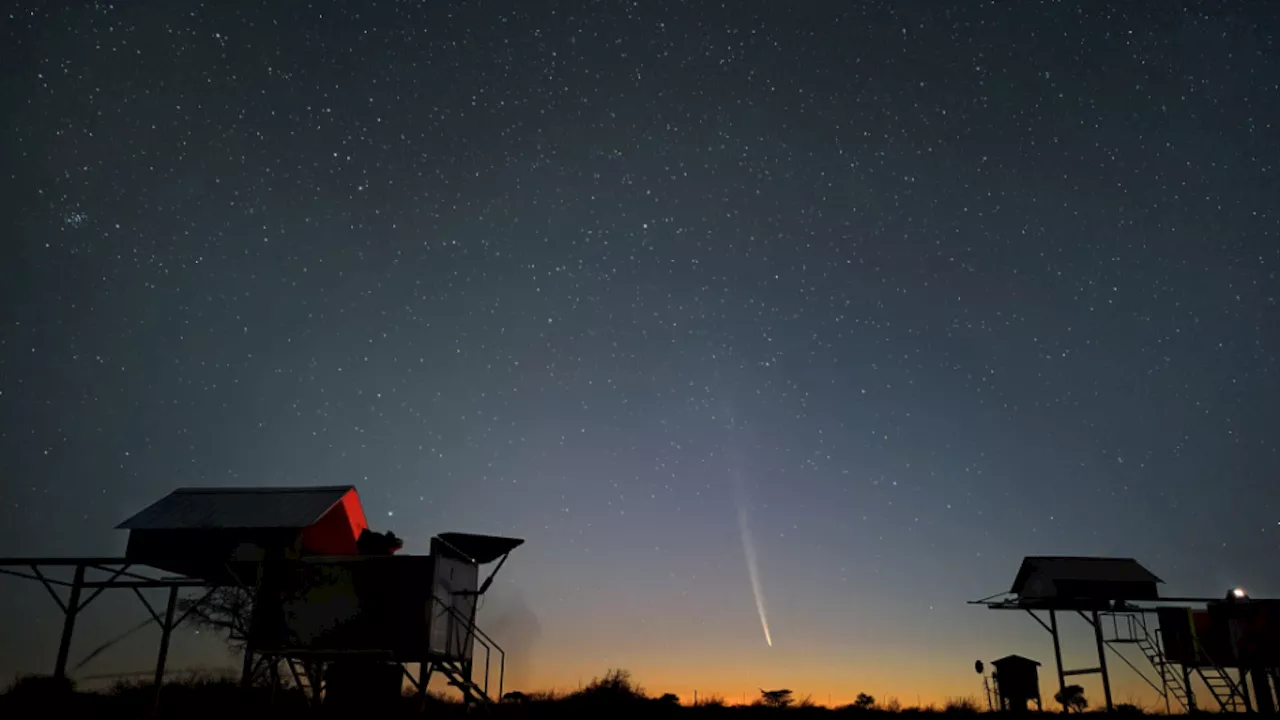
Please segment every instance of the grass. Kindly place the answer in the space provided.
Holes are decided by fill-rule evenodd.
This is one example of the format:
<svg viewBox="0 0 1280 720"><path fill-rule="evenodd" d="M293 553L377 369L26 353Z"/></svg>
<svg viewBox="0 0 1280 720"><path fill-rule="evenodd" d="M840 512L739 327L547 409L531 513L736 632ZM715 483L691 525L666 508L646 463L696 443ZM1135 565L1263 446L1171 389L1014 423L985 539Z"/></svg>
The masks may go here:
<svg viewBox="0 0 1280 720"><path fill-rule="evenodd" d="M611 670L576 692L560 695L549 693L514 693L505 701L492 706L493 716L520 719L617 716L638 717L732 718L743 720L778 717L800 718L833 717L867 718L886 715L959 717L979 714L983 710L973 698L951 698L942 707L904 708L894 697L878 703L868 695L860 696L858 703L831 709L814 705L807 696L793 699L786 708L767 707L759 700L747 705L727 704L722 696L700 697L696 707L673 695L652 698L625 670ZM79 692L70 681L56 682L48 676L30 676L16 680L0 698L0 717L62 717L74 714L78 717L127 718L147 717L153 705L153 686L146 682L120 682L103 691ZM234 719L269 716L273 718L314 717L297 689L256 687L245 694L233 678L209 675L192 676L163 685L160 717ZM363 717L409 717L417 714L419 699L410 693L371 709ZM461 702L434 692L427 699L427 711L433 718L469 716ZM1115 713L1130 716L1145 714L1131 704Z"/></svg>

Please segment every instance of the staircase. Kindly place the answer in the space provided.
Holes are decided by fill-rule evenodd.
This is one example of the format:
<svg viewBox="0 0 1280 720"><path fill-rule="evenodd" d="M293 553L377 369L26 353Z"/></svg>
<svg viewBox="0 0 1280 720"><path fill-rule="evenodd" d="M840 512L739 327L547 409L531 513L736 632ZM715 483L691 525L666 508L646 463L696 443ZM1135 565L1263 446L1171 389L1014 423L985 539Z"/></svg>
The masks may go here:
<svg viewBox="0 0 1280 720"><path fill-rule="evenodd" d="M503 690L505 667L505 651L490 637L476 626L473 618L466 617L452 606L441 603L442 615L448 614L462 628L465 634L457 647L465 647L469 643L473 649L466 659L440 657L432 661L432 668L444 675L449 685L458 689L463 696L464 703L468 708L477 707L487 710L494 700L489 694L491 654L497 653L498 657L497 679L499 700ZM477 644L484 650L483 673L483 683L473 680L474 658L474 648ZM455 647L455 641L451 640L448 647Z"/></svg>
<svg viewBox="0 0 1280 720"><path fill-rule="evenodd" d="M323 665L317 662L307 662L294 658L286 658L285 662L291 674L294 684L303 694L308 704L314 707L319 707L322 701L323 677L312 677L310 673L315 672L322 676L323 672Z"/></svg>
<svg viewBox="0 0 1280 720"><path fill-rule="evenodd" d="M1243 691L1231 678L1225 669L1214 666L1195 668L1223 712L1243 712L1249 709L1245 702Z"/></svg>
<svg viewBox="0 0 1280 720"><path fill-rule="evenodd" d="M1162 685L1184 711L1190 710L1192 703L1188 696L1188 692L1179 666L1166 660L1159 646L1150 635L1145 632L1133 642L1160 676Z"/></svg>
<svg viewBox="0 0 1280 720"><path fill-rule="evenodd" d="M1148 683L1165 697L1167 704L1170 697L1185 711L1190 711L1194 702L1190 695L1179 665L1167 661L1158 640L1150 633L1145 618L1140 614L1116 612L1104 614L1111 622L1112 637L1104 641L1109 645L1120 644L1129 644L1137 647L1160 678L1160 687L1147 679Z"/></svg>
<svg viewBox="0 0 1280 720"><path fill-rule="evenodd" d="M463 696L464 705L468 707L477 707L487 709L494 702L487 693L487 689L471 679L471 664L452 660L436 660L433 668L445 676L449 685L458 689Z"/></svg>
<svg viewBox="0 0 1280 720"><path fill-rule="evenodd" d="M1158 674L1167 700L1170 696L1186 711L1192 710L1194 704L1182 666L1166 660L1159 641L1149 630L1145 617L1139 613L1114 612L1104 614L1111 622L1112 637L1104 641L1109 645L1118 644L1135 644ZM1243 691L1224 668L1214 665L1194 668L1223 712L1243 712L1249 710ZM1147 680L1155 688L1160 692L1160 687Z"/></svg>

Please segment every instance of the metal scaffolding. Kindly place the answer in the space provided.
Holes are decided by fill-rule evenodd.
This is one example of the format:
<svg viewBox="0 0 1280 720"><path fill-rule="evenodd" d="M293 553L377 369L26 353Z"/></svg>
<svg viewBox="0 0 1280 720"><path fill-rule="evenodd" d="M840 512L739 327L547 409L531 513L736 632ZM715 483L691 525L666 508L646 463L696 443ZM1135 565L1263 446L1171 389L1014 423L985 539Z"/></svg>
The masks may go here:
<svg viewBox="0 0 1280 720"><path fill-rule="evenodd" d="M0 557L0 573L41 583L63 613L63 622L53 674L54 679L66 679L72 639L79 614L106 590L131 590L161 630L154 675L154 693L151 711L153 715L158 711L161 689L173 630L180 625L219 587L204 580L187 577L157 577L132 570L139 565L124 558L98 557ZM203 595L178 615L177 609L179 592L187 588L205 589ZM161 615L142 592L146 589L168 589L167 600ZM71 581L52 576L51 569L63 572L68 568L73 568ZM89 577L90 571L108 576L103 580ZM66 588L66 599L59 592L60 588Z"/></svg>

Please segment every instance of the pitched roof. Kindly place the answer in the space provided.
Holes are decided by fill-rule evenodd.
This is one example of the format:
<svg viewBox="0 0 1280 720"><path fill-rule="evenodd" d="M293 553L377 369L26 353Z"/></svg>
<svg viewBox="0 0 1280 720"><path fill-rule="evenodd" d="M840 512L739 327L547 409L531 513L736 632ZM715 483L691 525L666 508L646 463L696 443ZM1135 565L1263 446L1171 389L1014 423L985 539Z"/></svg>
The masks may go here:
<svg viewBox="0 0 1280 720"><path fill-rule="evenodd" d="M140 530L236 529L300 529L312 525L355 487L347 486L250 488L238 487L208 488L180 488L118 525L117 529Z"/></svg>
<svg viewBox="0 0 1280 720"><path fill-rule="evenodd" d="M1132 558L1029 556L1024 558L1010 593L1020 594L1032 573L1039 573L1053 581L1063 580L1105 583L1159 583L1164 582Z"/></svg>
<svg viewBox="0 0 1280 720"><path fill-rule="evenodd" d="M1018 655L1009 655L993 661L992 664L998 667L1002 665L1021 665L1031 664L1037 666L1042 664L1038 662Z"/></svg>

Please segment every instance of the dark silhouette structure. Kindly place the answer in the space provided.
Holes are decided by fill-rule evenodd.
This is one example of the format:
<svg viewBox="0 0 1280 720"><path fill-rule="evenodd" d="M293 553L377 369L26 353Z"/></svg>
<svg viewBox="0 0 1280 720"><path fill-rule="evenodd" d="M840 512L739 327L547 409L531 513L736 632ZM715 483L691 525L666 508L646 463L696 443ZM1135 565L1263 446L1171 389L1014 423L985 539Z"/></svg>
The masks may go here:
<svg viewBox="0 0 1280 720"><path fill-rule="evenodd" d="M993 661L1000 710L1009 711L1027 711L1029 702L1034 701L1038 710L1042 710L1038 673L1039 662L1016 655L1010 655Z"/></svg>
<svg viewBox="0 0 1280 720"><path fill-rule="evenodd" d="M764 706L775 708L784 708L788 707L793 703L792 690L788 689L768 690L760 689L761 695L761 701Z"/></svg>
<svg viewBox="0 0 1280 720"><path fill-rule="evenodd" d="M41 581L64 610L65 622L53 676L64 679L77 615L102 591L113 588L134 589L162 631L155 683L157 707L171 632L219 588L238 588L252 598L252 612L243 638L245 660L242 684L248 686L257 660L266 658L273 670L284 662L296 683L312 701L367 708L399 696L405 677L416 686L422 701L432 672L441 672L469 704L488 704L491 673L495 671L500 696L505 658L502 649L474 624L477 602L520 539L445 532L432 538L429 556L395 555L404 545L394 534L370 531L354 486L283 488L192 488L176 490L119 525L130 533L124 558L0 558L0 572ZM139 591L150 587L169 590L163 618ZM177 614L179 590L200 587L205 594ZM75 568L71 582L51 578L42 568ZM496 562L496 566L481 583L480 567ZM416 678L406 670L406 662L421 668ZM110 575L104 580L90 579L90 570ZM55 591L58 585L69 589L66 601ZM481 662L474 657L477 644L485 652ZM157 578L155 570L178 575Z"/></svg>
<svg viewBox="0 0 1280 720"><path fill-rule="evenodd" d="M1227 598L1163 598L1158 595L1159 578L1131 558L1103 558L1032 556L1024 559L1010 591L973 602L998 610L1020 610L1032 616L1052 637L1059 689L1055 697L1066 697L1067 677L1090 674L1101 675L1106 710L1113 710L1108 655L1123 662L1164 698L1168 712L1175 703L1188 712L1198 709L1191 679L1197 676L1222 711L1275 708L1272 686L1280 660L1280 602L1251 599L1239 588L1228 593ZM1097 665L1078 669L1064 669L1060 639L1059 614L1063 612L1080 616L1091 628L1097 650ZM1120 649L1136 647L1154 677L1149 677ZM1193 610L1187 603L1205 604L1206 610ZM1181 603L1183 607L1166 607L1164 603ZM1249 687L1249 677L1253 677L1253 693Z"/></svg>
<svg viewBox="0 0 1280 720"><path fill-rule="evenodd" d="M391 555L403 548L403 541L391 532L378 533L366 528L360 534L357 540L357 554L368 556L380 556Z"/></svg>

